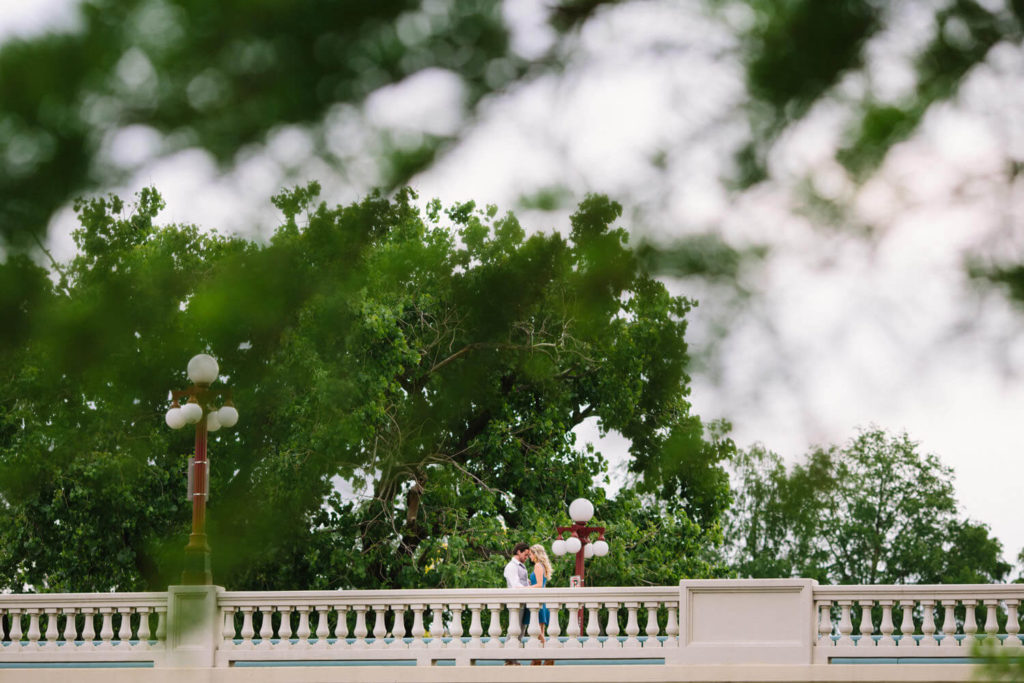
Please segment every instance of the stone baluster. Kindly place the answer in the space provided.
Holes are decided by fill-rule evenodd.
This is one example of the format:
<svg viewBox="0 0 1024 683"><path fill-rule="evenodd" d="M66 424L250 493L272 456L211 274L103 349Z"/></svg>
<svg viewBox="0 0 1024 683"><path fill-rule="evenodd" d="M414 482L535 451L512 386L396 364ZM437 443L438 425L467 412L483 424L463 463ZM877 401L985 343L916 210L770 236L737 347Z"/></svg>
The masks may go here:
<svg viewBox="0 0 1024 683"><path fill-rule="evenodd" d="M55 647L58 636L57 622L59 609L55 607L48 607L44 609L46 616L46 627L44 635L45 641Z"/></svg>
<svg viewBox="0 0 1024 683"><path fill-rule="evenodd" d="M997 610L999 601L994 599L987 599L983 601L986 608L986 618L985 623L986 641L986 645L994 644L998 646L999 644L996 638L999 628L997 618Z"/></svg>
<svg viewBox="0 0 1024 683"><path fill-rule="evenodd" d="M81 609L84 619L82 634L82 639L83 643L81 647L91 648L95 648L95 639L96 635L95 630L94 609L89 607L85 607Z"/></svg>
<svg viewBox="0 0 1024 683"><path fill-rule="evenodd" d="M913 619L913 611L915 604L915 600L908 600L906 599L898 601L902 610L902 617L900 629L902 635L897 646L902 647L916 647L917 643L914 638L915 626Z"/></svg>
<svg viewBox="0 0 1024 683"><path fill-rule="evenodd" d="M396 604L392 606L393 614L393 620L391 632L392 640L390 647L396 649L406 649L408 646L405 640L407 632L405 622L405 616L406 606L403 604Z"/></svg>
<svg viewBox="0 0 1024 683"><path fill-rule="evenodd" d="M271 647L271 640L273 636L273 614L274 608L271 606L260 606L261 622L259 633L260 641L257 647L263 649L267 649Z"/></svg>
<svg viewBox="0 0 1024 683"><path fill-rule="evenodd" d="M20 609L16 608L6 610L9 618L9 631L10 645L20 647L23 635L22 624L22 613Z"/></svg>
<svg viewBox="0 0 1024 683"><path fill-rule="evenodd" d="M644 605L647 611L647 622L645 630L647 637L642 646L646 648L660 648L662 644L658 637L660 632L658 621L658 608L661 603L655 602L645 602Z"/></svg>
<svg viewBox="0 0 1024 683"><path fill-rule="evenodd" d="M547 640L545 646L546 649L561 648L563 645L560 638L561 633L560 620L560 602L547 602L550 616L550 621L547 631Z"/></svg>
<svg viewBox="0 0 1024 683"><path fill-rule="evenodd" d="M963 626L964 638L960 646L967 648L972 648L980 641L977 636L978 626L977 628L976 613L977 600L969 599L965 599L961 601L965 608L965 617Z"/></svg>
<svg viewBox="0 0 1024 683"><path fill-rule="evenodd" d="M679 645L679 633L678 604L675 602L669 602L667 605L667 616L666 633L668 637L666 641L666 646L675 647Z"/></svg>
<svg viewBox="0 0 1024 683"><path fill-rule="evenodd" d="M430 629L431 640L429 644L429 648L438 649L444 647L443 637L444 633L443 615L444 609L444 604L433 603L429 605L431 612L432 619Z"/></svg>
<svg viewBox="0 0 1024 683"><path fill-rule="evenodd" d="M939 644L935 637L936 629L934 614L935 601L931 599L922 599L921 604L923 617L922 624L922 633L923 635L919 644L923 647L935 647Z"/></svg>
<svg viewBox="0 0 1024 683"><path fill-rule="evenodd" d="M139 623L137 631L137 646L143 649L149 649L151 646L151 628L150 619L151 609L148 607L140 607L136 609L139 616Z"/></svg>
<svg viewBox="0 0 1024 683"><path fill-rule="evenodd" d="M348 641L349 634L348 617L349 605L336 605L336 609L337 621L335 629L335 637L336 635L335 647L348 648L352 646Z"/></svg>
<svg viewBox="0 0 1024 683"><path fill-rule="evenodd" d="M471 648L478 648L483 647L482 637L483 633L481 614L483 607L482 603L469 603L467 606L471 614L469 632L470 640L468 646Z"/></svg>
<svg viewBox="0 0 1024 683"><path fill-rule="evenodd" d="M116 611L121 616L119 626L116 633L117 646L130 647L131 635L132 631L131 624L132 609L129 607L119 607Z"/></svg>
<svg viewBox="0 0 1024 683"><path fill-rule="evenodd" d="M374 613L374 627L372 632L374 637L372 645L373 649L386 649L388 645L385 638L387 634L386 619L386 613L388 609L388 604L376 603L370 606Z"/></svg>
<svg viewBox="0 0 1024 683"><path fill-rule="evenodd" d="M166 621L167 607L165 604L156 606L157 620L157 627L155 637L158 647L164 647L166 640Z"/></svg>
<svg viewBox="0 0 1024 683"><path fill-rule="evenodd" d="M500 648L502 645L500 639L502 631L500 622L501 610L502 605L498 603L488 603L487 606L489 616L488 633L489 638L486 647L491 648Z"/></svg>
<svg viewBox="0 0 1024 683"><path fill-rule="evenodd" d="M1020 631L1020 626L1018 612L1019 599L1008 599L1005 601L1007 613L1006 630L1007 636L1003 642L1003 646L1008 647L1020 647L1022 642L1018 635Z"/></svg>
<svg viewBox="0 0 1024 683"><path fill-rule="evenodd" d="M222 610L222 638L224 647L235 648L235 621L236 607L224 607Z"/></svg>
<svg viewBox="0 0 1024 683"><path fill-rule="evenodd" d="M832 625L830 612L831 608L831 601L822 600L817 602L818 626L818 638L817 645L828 647L835 645L831 637L832 631Z"/></svg>
<svg viewBox="0 0 1024 683"><path fill-rule="evenodd" d="M29 628L27 632L27 641L26 646L30 648L38 648L39 642L41 636L40 629L40 619L39 610L35 608L29 608L24 611L29 615Z"/></svg>
<svg viewBox="0 0 1024 683"><path fill-rule="evenodd" d="M567 632L568 639L563 646L567 648L581 648L580 635L580 627L578 615L578 611L580 607L580 603L566 603L566 608L568 613Z"/></svg>
<svg viewBox="0 0 1024 683"><path fill-rule="evenodd" d="M878 640L878 646L883 647L892 647L897 644L893 636L894 628L894 623L892 617L892 610L894 601L888 600L879 600L878 603L882 610L882 617L879 629L882 637Z"/></svg>
<svg viewBox="0 0 1024 683"><path fill-rule="evenodd" d="M73 644L76 639L76 612L75 608L63 608L61 612L64 619L63 626L60 630L60 638L66 644Z"/></svg>
<svg viewBox="0 0 1024 683"><path fill-rule="evenodd" d="M522 648L522 643L520 639L522 632L522 621L520 613L520 603L513 603L507 605L509 616L508 627L504 647L513 649Z"/></svg>
<svg viewBox="0 0 1024 683"><path fill-rule="evenodd" d="M851 617L851 612L852 600L840 600L836 602L840 608L841 614L838 626L840 636L836 644L838 646L853 646L854 642L851 636L853 628Z"/></svg>
<svg viewBox="0 0 1024 683"><path fill-rule="evenodd" d="M859 630L861 637L857 643L858 647L875 647L875 642L873 637L874 630L872 612L874 601L870 599L859 599L858 602L861 618Z"/></svg>
<svg viewBox="0 0 1024 683"><path fill-rule="evenodd" d="M295 608L298 614L298 621L295 636L296 640L295 647L302 649L307 648L311 646L310 639L311 631L309 618L311 605L297 605Z"/></svg>
<svg viewBox="0 0 1024 683"><path fill-rule="evenodd" d="M368 632L366 621L366 615L367 605L358 604L351 607L355 611L356 619L353 633L355 640L352 645L354 649L367 649L369 646L366 640Z"/></svg>
<svg viewBox="0 0 1024 683"><path fill-rule="evenodd" d="M277 640L276 646L282 648L287 648L291 646L294 635L292 628L292 614L293 608L289 605L278 606L274 609L280 614L280 619L277 629L275 629L275 636Z"/></svg>
<svg viewBox="0 0 1024 683"><path fill-rule="evenodd" d="M241 628L240 634L242 642L238 646L242 648L249 649L254 647L253 639L255 635L254 622L253 624L254 606L245 605L239 608L243 616L243 622Z"/></svg>
<svg viewBox="0 0 1024 683"><path fill-rule="evenodd" d="M464 648L465 644L462 638L464 632L462 621L463 605L457 603L448 605L452 615L449 630L450 640L447 644L447 648Z"/></svg>
<svg viewBox="0 0 1024 683"><path fill-rule="evenodd" d="M600 635L599 610L601 606L600 603L593 602L584 604L587 611L586 633L587 637L583 643L583 648L601 648Z"/></svg>
<svg viewBox="0 0 1024 683"><path fill-rule="evenodd" d="M944 615L942 627L943 637L940 646L944 648L954 647L958 647L959 643L956 639L956 632L955 609L957 602L955 599L943 599L940 604L944 607Z"/></svg>
<svg viewBox="0 0 1024 683"><path fill-rule="evenodd" d="M413 604L409 606L413 612L412 641L409 648L416 649L426 648L426 644L424 640L425 630L423 616L425 605L421 604ZM492 622L493 620L493 611L492 613Z"/></svg>
<svg viewBox="0 0 1024 683"><path fill-rule="evenodd" d="M604 648L614 649L615 648L621 648L621 643L618 637L619 631L618 614L619 603L615 602L605 603L608 613L605 631L607 637L603 645Z"/></svg>
<svg viewBox="0 0 1024 683"><path fill-rule="evenodd" d="M637 611L639 607L639 603L633 602L623 603L627 610L627 618L626 631L627 637L623 644L624 648L637 648L641 647L641 643L637 637L639 633L639 627L637 617Z"/></svg>
<svg viewBox="0 0 1024 683"><path fill-rule="evenodd" d="M540 602L528 602L525 607L529 616L529 622L526 635L528 636L524 644L525 647L540 647L539 639L541 630L539 619Z"/></svg>
<svg viewBox="0 0 1024 683"><path fill-rule="evenodd" d="M315 605L314 609L316 613L317 620L315 633L316 637L315 647L326 647L328 643L328 638L330 633L328 621L330 607L327 605Z"/></svg>
<svg viewBox="0 0 1024 683"><path fill-rule="evenodd" d="M112 616L115 608L110 607L101 607L99 610L102 616L102 624L100 634L101 641L98 647L102 649L107 649L113 647L112 641L114 634L112 626Z"/></svg>

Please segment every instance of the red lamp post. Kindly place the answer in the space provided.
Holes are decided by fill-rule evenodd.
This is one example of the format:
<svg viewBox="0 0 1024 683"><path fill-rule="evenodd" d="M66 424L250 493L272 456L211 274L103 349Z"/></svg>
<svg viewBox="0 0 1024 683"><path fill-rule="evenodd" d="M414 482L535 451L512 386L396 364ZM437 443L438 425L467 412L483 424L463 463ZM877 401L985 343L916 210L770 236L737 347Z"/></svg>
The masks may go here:
<svg viewBox="0 0 1024 683"><path fill-rule="evenodd" d="M561 556L569 552L576 553L576 571L575 576L579 578L573 583L581 588L584 584L584 578L585 560L595 556L605 556L609 551L609 547L604 538L605 528L597 526L587 526L588 522L592 519L594 512L593 504L589 500L579 497L570 504L569 509L570 516L573 520L573 524L567 527L561 526L556 528L557 538L552 545L552 551L557 556ZM590 536L596 533L599 538L595 541L590 541ZM569 534L569 539L563 539L563 534Z"/></svg>
<svg viewBox="0 0 1024 683"><path fill-rule="evenodd" d="M578 498L569 505L569 513L574 523L569 527L561 526L556 528L557 539L552 543L552 552L557 556L562 556L569 552L576 553L576 564L575 573L570 582L570 587L584 587L585 560L595 556L606 556L610 549L604 538L605 528L597 526L588 526L588 522L594 517L594 506L588 499ZM581 634L583 628L584 611L581 606L577 616ZM590 541L590 536L595 533L599 535L597 541ZM563 534L569 534L568 539L563 539Z"/></svg>
<svg viewBox="0 0 1024 683"><path fill-rule="evenodd" d="M210 388L219 375L219 368L215 359L207 354L199 354L189 361L187 371L193 385L186 389L172 391L172 405L165 417L166 422L172 429L179 429L188 424L196 424L194 460L191 466L192 476L191 498L193 506L192 531L185 549L185 566L181 582L187 585L212 585L212 575L209 547L205 530L206 504L209 492L208 483L207 434L223 427L230 427L237 423L238 413L232 404L230 390L225 388ZM221 400L225 401L221 407L215 407ZM187 399L183 406L178 402L183 399Z"/></svg>

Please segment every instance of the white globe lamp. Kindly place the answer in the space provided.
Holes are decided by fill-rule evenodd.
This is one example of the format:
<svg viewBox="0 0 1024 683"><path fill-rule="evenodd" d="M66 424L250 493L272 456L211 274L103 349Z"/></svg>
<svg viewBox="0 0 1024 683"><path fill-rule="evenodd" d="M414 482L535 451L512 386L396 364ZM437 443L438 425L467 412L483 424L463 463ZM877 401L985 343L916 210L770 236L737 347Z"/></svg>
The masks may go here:
<svg viewBox="0 0 1024 683"><path fill-rule="evenodd" d="M208 413L206 419L206 426L207 432L217 432L222 426L218 416L218 411L213 411Z"/></svg>
<svg viewBox="0 0 1024 683"><path fill-rule="evenodd" d="M593 554L599 557L602 557L607 555L609 551L609 546L607 542L603 540L598 540L589 546L593 548Z"/></svg>
<svg viewBox="0 0 1024 683"><path fill-rule="evenodd" d="M189 362L187 368L187 373L190 379L196 384L202 386L208 386L218 379L219 368L216 360L211 356L207 354L200 354L193 357Z"/></svg>
<svg viewBox="0 0 1024 683"><path fill-rule="evenodd" d="M587 544L583 549L583 554L585 559L589 559L593 557L595 553L594 549L593 544Z"/></svg>
<svg viewBox="0 0 1024 683"><path fill-rule="evenodd" d="M182 409L176 406L168 410L165 416L165 421L169 427L176 430L182 428L186 423L186 418L182 413Z"/></svg>
<svg viewBox="0 0 1024 683"><path fill-rule="evenodd" d="M196 403L189 403L180 408L181 414L184 418L186 424L197 424L203 415L203 409Z"/></svg>
<svg viewBox="0 0 1024 683"><path fill-rule="evenodd" d="M566 540L565 543L566 551L573 554L578 553L582 546L582 544L578 537L573 536Z"/></svg>
<svg viewBox="0 0 1024 683"><path fill-rule="evenodd" d="M217 410L217 417L221 426L228 428L232 427L237 423L239 415L237 409L231 405L226 405Z"/></svg>
<svg viewBox="0 0 1024 683"><path fill-rule="evenodd" d="M560 557L565 555L567 551L566 545L566 541L560 538L552 542L552 551L555 555Z"/></svg>
<svg viewBox="0 0 1024 683"><path fill-rule="evenodd" d="M594 512L594 506L590 501L584 498L577 498L569 505L569 513L570 517L574 522L586 524L593 518Z"/></svg>

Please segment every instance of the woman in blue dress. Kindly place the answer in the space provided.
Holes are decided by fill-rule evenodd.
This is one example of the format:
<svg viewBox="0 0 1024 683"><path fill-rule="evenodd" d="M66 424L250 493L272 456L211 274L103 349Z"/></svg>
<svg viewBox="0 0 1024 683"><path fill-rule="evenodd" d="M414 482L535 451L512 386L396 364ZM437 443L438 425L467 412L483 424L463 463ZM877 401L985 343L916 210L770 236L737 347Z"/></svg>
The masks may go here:
<svg viewBox="0 0 1024 683"><path fill-rule="evenodd" d="M543 545L537 544L530 547L530 556L534 563L533 570L529 575L531 588L545 588L548 580L552 573L552 567ZM545 642L547 627L550 620L550 614L547 606L543 603L538 611L538 619L540 626L540 638L541 644Z"/></svg>

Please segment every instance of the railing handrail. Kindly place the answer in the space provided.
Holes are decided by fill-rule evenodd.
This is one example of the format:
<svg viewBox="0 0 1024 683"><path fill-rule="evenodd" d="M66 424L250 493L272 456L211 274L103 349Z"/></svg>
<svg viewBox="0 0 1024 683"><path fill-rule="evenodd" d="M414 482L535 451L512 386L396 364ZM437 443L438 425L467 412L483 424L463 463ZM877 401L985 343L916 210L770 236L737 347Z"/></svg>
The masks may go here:
<svg viewBox="0 0 1024 683"><path fill-rule="evenodd" d="M120 592L118 593L64 593L0 594L0 609L32 609L50 607L152 607L167 606L168 592Z"/></svg>
<svg viewBox="0 0 1024 683"><path fill-rule="evenodd" d="M813 600L855 600L859 597L878 599L898 598L915 599L943 598L948 599L960 598L1001 599L1024 599L1024 584L888 584L884 585L847 585L825 586L818 585L813 587Z"/></svg>
<svg viewBox="0 0 1024 683"><path fill-rule="evenodd" d="M677 586L662 587L598 587L576 588L558 587L510 589L506 588L412 589L300 591L225 591L218 596L218 604L226 607L251 605L300 604L428 604L432 602L499 603L543 601L557 601L562 603L609 602L617 599L623 602L678 602L679 590Z"/></svg>

